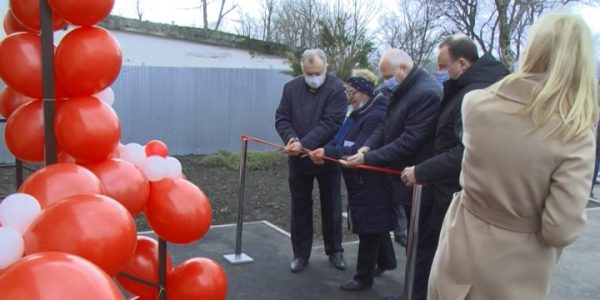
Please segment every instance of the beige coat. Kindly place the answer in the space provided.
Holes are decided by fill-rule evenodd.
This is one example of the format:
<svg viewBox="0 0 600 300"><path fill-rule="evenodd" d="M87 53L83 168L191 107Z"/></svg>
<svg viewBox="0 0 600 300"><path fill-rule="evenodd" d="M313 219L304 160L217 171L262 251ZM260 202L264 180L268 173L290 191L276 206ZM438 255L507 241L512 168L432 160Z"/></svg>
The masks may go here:
<svg viewBox="0 0 600 300"><path fill-rule="evenodd" d="M519 112L529 100L532 87L540 77L532 77L507 82L498 87L496 92L492 92L493 88L475 91L465 96L462 109L464 124L463 141L465 148L461 181L464 190L456 194L445 217L439 244L432 267L429 285L429 299L471 299L528 300L545 299L553 270L560 256L561 249L574 241L586 224L585 206L590 192L595 153L595 135L591 132L583 138L574 141L564 142L556 135L547 137L552 128L558 124L558 118L552 119L547 125L535 131L529 117Z"/></svg>

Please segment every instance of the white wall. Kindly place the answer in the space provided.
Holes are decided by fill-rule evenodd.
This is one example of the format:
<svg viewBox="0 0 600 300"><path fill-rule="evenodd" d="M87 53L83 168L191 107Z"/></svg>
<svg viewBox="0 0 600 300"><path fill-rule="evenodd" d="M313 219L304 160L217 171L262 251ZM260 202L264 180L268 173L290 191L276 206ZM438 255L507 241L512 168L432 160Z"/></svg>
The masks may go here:
<svg viewBox="0 0 600 300"><path fill-rule="evenodd" d="M135 66L195 67L218 68L272 69L277 70L289 70L285 58L266 55L257 55L253 56L246 50L204 44L188 41L171 39L121 31L111 31L120 44L123 55L123 64ZM8 8L8 0L0 0L0 21L2 21ZM59 42L66 32L60 31L55 33L55 43ZM3 28L0 32L0 40L5 37Z"/></svg>

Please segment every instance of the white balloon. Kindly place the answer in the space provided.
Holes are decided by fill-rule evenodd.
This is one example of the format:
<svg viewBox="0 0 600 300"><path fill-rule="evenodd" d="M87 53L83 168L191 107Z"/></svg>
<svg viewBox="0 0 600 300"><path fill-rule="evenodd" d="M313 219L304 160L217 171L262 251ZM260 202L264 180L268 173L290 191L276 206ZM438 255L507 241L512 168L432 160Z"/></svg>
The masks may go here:
<svg viewBox="0 0 600 300"><path fill-rule="evenodd" d="M182 174L182 166L180 162L176 158L169 156L166 159L168 170L167 177L172 178L179 178Z"/></svg>
<svg viewBox="0 0 600 300"><path fill-rule="evenodd" d="M121 158L121 154L125 146L121 143L119 141L119 144L115 148L112 154L111 155L112 158Z"/></svg>
<svg viewBox="0 0 600 300"><path fill-rule="evenodd" d="M2 226L14 228L22 234L26 232L32 222L41 212L41 207L38 201L33 196L22 193L15 193L5 198L0 204L0 222Z"/></svg>
<svg viewBox="0 0 600 300"><path fill-rule="evenodd" d="M153 182L159 181L167 177L169 173L167 160L165 158L158 156L151 156L147 158L143 164L142 164L141 168L144 173L149 180Z"/></svg>
<svg viewBox="0 0 600 300"><path fill-rule="evenodd" d="M115 99L115 95L113 89L110 87L107 88L93 95L94 96L111 106L113 105Z"/></svg>
<svg viewBox="0 0 600 300"><path fill-rule="evenodd" d="M124 147L120 149L120 158L129 162L140 168L145 163L146 157L144 146L136 143L128 143Z"/></svg>
<svg viewBox="0 0 600 300"><path fill-rule="evenodd" d="M20 232L15 229L10 227L2 226L0 229L0 270L4 269L20 259L24 253L24 241L22 236Z"/></svg>

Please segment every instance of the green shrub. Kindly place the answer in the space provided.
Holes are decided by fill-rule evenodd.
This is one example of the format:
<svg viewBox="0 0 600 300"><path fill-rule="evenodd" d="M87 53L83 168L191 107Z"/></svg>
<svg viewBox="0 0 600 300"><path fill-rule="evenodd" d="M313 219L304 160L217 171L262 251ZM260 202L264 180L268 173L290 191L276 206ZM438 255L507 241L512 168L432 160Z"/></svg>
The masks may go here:
<svg viewBox="0 0 600 300"><path fill-rule="evenodd" d="M270 169L273 165L281 163L286 157L285 155L278 151L263 152L249 151L246 157L246 168L250 170ZM240 156L239 152L220 151L206 156L199 161L201 165L213 167L222 167L233 170L238 170L240 163Z"/></svg>

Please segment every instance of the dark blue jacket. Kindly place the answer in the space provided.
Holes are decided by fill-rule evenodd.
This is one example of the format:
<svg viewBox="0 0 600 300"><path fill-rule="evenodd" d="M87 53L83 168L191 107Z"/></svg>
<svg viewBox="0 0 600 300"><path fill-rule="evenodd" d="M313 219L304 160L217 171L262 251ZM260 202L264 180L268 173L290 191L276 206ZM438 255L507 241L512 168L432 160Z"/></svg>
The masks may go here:
<svg viewBox="0 0 600 300"><path fill-rule="evenodd" d="M406 167L415 165L431 157L433 153L433 140L438 113L442 95L442 91L431 76L419 67L415 66L403 81L399 87L395 89L390 98L390 103L388 107L385 123L381 125L365 143L372 150L365 154L365 163L368 164L389 167L401 171ZM405 205L410 205L412 198L412 189L405 186L398 176L393 176L394 200ZM422 194L422 204L432 204L432 191L428 188L424 188Z"/></svg>
<svg viewBox="0 0 600 300"><path fill-rule="evenodd" d="M393 206L391 178L386 174L358 169L343 168L344 181L348 192L349 216L352 223L352 232L359 234L376 234L394 230L397 224L397 218ZM338 158L355 154L373 132L384 121L389 98L384 94L380 94L362 107L353 111L346 119L334 139L324 147L326 156Z"/></svg>
<svg viewBox="0 0 600 300"><path fill-rule="evenodd" d="M425 182L433 189L436 202L447 205L451 200L453 194L461 189L459 179L464 148L462 142L462 125L461 108L464 95L472 90L486 88L510 73L505 66L487 53L480 58L457 79L444 81L444 94L440 110L440 115L437 123L434 146L434 152L435 156L421 163L415 167L415 173L417 180Z"/></svg>
<svg viewBox="0 0 600 300"><path fill-rule="evenodd" d="M330 73L327 73L325 82L317 89L312 89L306 84L303 76L298 76L284 85L282 97L280 104L276 111L275 127L285 145L292 137L298 137L303 147L307 149L312 150L322 147L331 140L340 127L346 112L347 102L344 90L343 82ZM316 165L307 157L295 156L290 156L290 166L306 174L318 174L329 170L333 167L338 167L330 164Z"/></svg>

